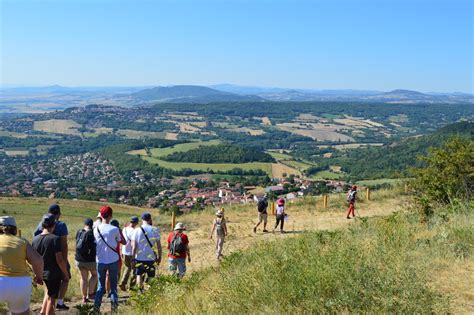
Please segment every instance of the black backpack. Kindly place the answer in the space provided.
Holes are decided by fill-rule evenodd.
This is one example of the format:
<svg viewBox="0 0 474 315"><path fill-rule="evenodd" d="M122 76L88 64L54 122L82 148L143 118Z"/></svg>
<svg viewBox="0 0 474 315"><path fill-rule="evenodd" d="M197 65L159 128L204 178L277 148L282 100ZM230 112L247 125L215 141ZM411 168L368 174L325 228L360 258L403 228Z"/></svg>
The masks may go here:
<svg viewBox="0 0 474 315"><path fill-rule="evenodd" d="M170 254L174 256L179 256L183 255L186 251L186 246L183 242L182 237L175 233L170 244Z"/></svg>
<svg viewBox="0 0 474 315"><path fill-rule="evenodd" d="M258 212L265 212L268 205L268 204L266 200L267 199L261 198L263 199L259 199L257 205Z"/></svg>
<svg viewBox="0 0 474 315"><path fill-rule="evenodd" d="M82 256L90 256L95 250L95 244L92 240L93 240L93 232L91 231L81 230L78 234L76 238L76 251ZM88 235L89 233L89 237L87 237Z"/></svg>

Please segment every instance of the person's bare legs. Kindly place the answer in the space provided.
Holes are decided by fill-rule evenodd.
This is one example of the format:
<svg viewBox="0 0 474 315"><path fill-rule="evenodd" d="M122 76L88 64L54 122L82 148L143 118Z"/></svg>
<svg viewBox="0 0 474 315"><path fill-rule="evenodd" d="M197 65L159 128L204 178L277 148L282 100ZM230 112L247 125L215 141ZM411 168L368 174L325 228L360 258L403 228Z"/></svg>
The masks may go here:
<svg viewBox="0 0 474 315"><path fill-rule="evenodd" d="M88 270L84 268L79 268L81 278L80 279L80 286L82 294L83 301L87 298L88 280Z"/></svg>
<svg viewBox="0 0 474 315"><path fill-rule="evenodd" d="M48 296L46 305L45 314L50 315L54 315L55 313L55 299L51 297Z"/></svg>
<svg viewBox="0 0 474 315"><path fill-rule="evenodd" d="M44 296L42 306L40 312L40 314L48 314L46 313L48 298L47 290L46 285L44 291Z"/></svg>
<svg viewBox="0 0 474 315"><path fill-rule="evenodd" d="M94 294L98 279L97 271L96 269L92 269L90 270L91 276L89 280L88 289L88 295L91 300L92 295Z"/></svg>

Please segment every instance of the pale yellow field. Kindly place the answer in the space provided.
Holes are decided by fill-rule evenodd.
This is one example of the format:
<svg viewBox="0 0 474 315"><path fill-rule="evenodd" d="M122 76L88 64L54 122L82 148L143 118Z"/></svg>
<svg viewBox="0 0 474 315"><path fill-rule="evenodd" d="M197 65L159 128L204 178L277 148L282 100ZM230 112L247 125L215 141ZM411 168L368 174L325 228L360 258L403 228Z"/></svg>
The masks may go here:
<svg viewBox="0 0 474 315"><path fill-rule="evenodd" d="M280 163L272 163L272 173L274 178L281 178L285 177L282 175L286 174L286 176L294 175L296 176L300 176L302 175L300 171L296 169Z"/></svg>
<svg viewBox="0 0 474 315"><path fill-rule="evenodd" d="M265 125L271 126L272 124L271 120L267 117L263 117L261 118L262 120L262 124Z"/></svg>
<svg viewBox="0 0 474 315"><path fill-rule="evenodd" d="M178 140L178 136L179 134L177 133L167 132L165 136L165 139L168 140Z"/></svg>
<svg viewBox="0 0 474 315"><path fill-rule="evenodd" d="M77 128L81 128L82 126L76 122L72 120L52 119L51 120L39 121L35 121L34 124L33 129L39 131L50 133L66 134L73 135L81 135Z"/></svg>
<svg viewBox="0 0 474 315"><path fill-rule="evenodd" d="M1 150L8 156L26 156L30 153L29 152L28 150Z"/></svg>
<svg viewBox="0 0 474 315"><path fill-rule="evenodd" d="M297 127L293 124L284 123L286 124L277 124L277 127L281 130L300 135L312 138L313 140L328 141L356 141L352 137L333 131L326 130L312 129L306 129L309 127L302 129L306 126Z"/></svg>
<svg viewBox="0 0 474 315"><path fill-rule="evenodd" d="M182 133L198 133L201 129L194 126L189 123L186 123L181 122L177 123L179 127L179 131Z"/></svg>

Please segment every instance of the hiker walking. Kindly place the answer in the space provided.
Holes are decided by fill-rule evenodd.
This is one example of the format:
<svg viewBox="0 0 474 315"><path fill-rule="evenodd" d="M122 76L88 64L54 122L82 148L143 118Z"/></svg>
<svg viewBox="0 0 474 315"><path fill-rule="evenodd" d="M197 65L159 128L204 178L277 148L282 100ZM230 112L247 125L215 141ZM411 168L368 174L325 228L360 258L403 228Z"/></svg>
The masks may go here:
<svg viewBox="0 0 474 315"><path fill-rule="evenodd" d="M43 259L27 241L17 236L17 227L15 219L10 216L2 216L0 219L0 303L5 303L7 306L7 310L13 314L30 314L30 305L32 290L32 280L27 262L31 265L34 273L34 282L41 285L43 284Z"/></svg>
<svg viewBox="0 0 474 315"><path fill-rule="evenodd" d="M153 226L152 217L150 213L146 212L141 215L142 221L142 225L138 228L135 229L131 239L132 243L132 263L135 267L136 280L140 290L143 290L145 273L147 277L147 281L155 277L156 271L155 263L159 265L161 261L162 251L159 229ZM157 251L154 250L155 245Z"/></svg>
<svg viewBox="0 0 474 315"><path fill-rule="evenodd" d="M281 198L277 200L276 215L276 223L274 228L273 231L280 225L280 229L281 233L285 233L283 229L284 225L285 217L287 215L285 212L285 200L282 198Z"/></svg>
<svg viewBox="0 0 474 315"><path fill-rule="evenodd" d="M80 281L80 286L82 294L82 303L89 303L94 297L97 281L96 249L96 245L92 227L93 225L93 220L87 217L84 221L84 228L76 232L76 250L75 259L76 267L79 269L81 278Z"/></svg>
<svg viewBox="0 0 474 315"><path fill-rule="evenodd" d="M119 288L123 291L127 291L127 284L129 284L129 288L135 286L136 280L135 273L135 269L132 265L132 260L134 257L132 251L132 237L136 227L138 225L139 219L137 216L133 216L130 220L128 225L125 226L122 233L127 244L122 245L122 260L125 267L123 272L121 282L120 280Z"/></svg>
<svg viewBox="0 0 474 315"><path fill-rule="evenodd" d="M226 221L224 217L224 213L221 209L216 212L216 217L213 222L210 234L209 239L212 239L215 231L216 243L216 259L219 259L218 260L223 256L222 253L224 242L224 240L227 235L228 234L227 229Z"/></svg>
<svg viewBox="0 0 474 315"><path fill-rule="evenodd" d="M257 224L253 227L253 232L256 233L258 227L263 221L263 232L268 232L267 228L266 230L268 216L267 212L268 204L267 196L265 194L263 197L259 198L257 202L258 220Z"/></svg>
<svg viewBox="0 0 474 315"><path fill-rule="evenodd" d="M94 302L94 311L99 312L101 307L102 299L106 289L106 275L109 274L110 282L110 296L112 307L112 311L117 311L118 305L117 283L118 281L118 270L119 254L117 250L118 243L125 245L125 241L121 236L120 230L109 223L112 219L113 211L109 206L105 206L100 209L100 213L102 218L102 223L94 229L94 237L97 245L96 248L96 256L98 279L99 283Z"/></svg>
<svg viewBox="0 0 474 315"><path fill-rule="evenodd" d="M46 286L42 307L40 313L49 315L55 313L55 300L59 295L61 284L64 281L69 281L70 277L70 273L67 268L67 264L62 253L62 243L60 237L53 234L57 226L57 218L53 213L49 213L44 215L41 224L43 231L38 235L33 238L32 245L35 250L43 257L44 264L43 279ZM62 308L56 306L57 310Z"/></svg>
<svg viewBox="0 0 474 315"><path fill-rule="evenodd" d="M350 187L352 188L348 191L347 196L347 200L349 204L346 218L349 219L350 219L350 215L352 212L352 216L354 219L355 215L355 206L357 191L357 186L353 185L355 186Z"/></svg>
<svg viewBox="0 0 474 315"><path fill-rule="evenodd" d="M186 270L186 257L188 258L188 262L191 262L191 259L189 247L189 241L187 235L183 233L186 228L183 223L180 222L175 225L174 232L169 234L167 241L167 247L169 251L168 255L169 267L169 271L174 275L178 270L178 278L184 277Z"/></svg>
<svg viewBox="0 0 474 315"><path fill-rule="evenodd" d="M60 238L61 248L63 259L66 263L67 268L68 272L68 277L64 277L61 281L61 284L59 292L58 297L56 308L59 310L69 310L69 307L64 304L64 299L66 292L68 288L69 280L71 278L70 265L68 261L68 230L67 225L63 222L59 220L61 215L61 211L60 206L56 204L51 204L48 209L48 213L53 215L56 220L56 224L53 233ZM41 234L43 230L40 222L34 234L35 236Z"/></svg>

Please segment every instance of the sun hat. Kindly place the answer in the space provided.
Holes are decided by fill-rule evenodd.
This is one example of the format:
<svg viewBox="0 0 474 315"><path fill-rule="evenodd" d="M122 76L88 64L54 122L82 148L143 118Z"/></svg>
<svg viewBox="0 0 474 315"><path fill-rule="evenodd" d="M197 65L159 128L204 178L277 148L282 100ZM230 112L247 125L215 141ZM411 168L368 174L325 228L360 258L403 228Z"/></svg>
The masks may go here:
<svg viewBox="0 0 474 315"><path fill-rule="evenodd" d="M56 221L55 215L51 213L47 213L49 214L45 214L42 218L41 225L44 227L50 227L54 225L55 225Z"/></svg>
<svg viewBox="0 0 474 315"><path fill-rule="evenodd" d="M112 214L112 208L108 206L102 206L104 207L100 208L100 214L102 218L107 218L111 216Z"/></svg>
<svg viewBox="0 0 474 315"><path fill-rule="evenodd" d="M281 198L277 200L277 205L281 205L280 206L285 204L285 200Z"/></svg>
<svg viewBox="0 0 474 315"><path fill-rule="evenodd" d="M217 212L216 210L216 216L221 217L223 216L224 212L222 210L218 210Z"/></svg>
<svg viewBox="0 0 474 315"><path fill-rule="evenodd" d="M132 216L130 219L130 223L138 223L139 222L139 218L136 216Z"/></svg>
<svg viewBox="0 0 474 315"><path fill-rule="evenodd" d="M186 228L184 224L185 223L179 222L175 225L174 231L175 230L186 230Z"/></svg>
<svg viewBox="0 0 474 315"><path fill-rule="evenodd" d="M8 226L17 227L16 222L16 220L11 216L1 216L0 219L0 225L3 226Z"/></svg>
<svg viewBox="0 0 474 315"><path fill-rule="evenodd" d="M57 204L53 204L51 205L50 205L48 209L48 213L50 213L55 215L59 215L61 213L60 208L61 207Z"/></svg>
<svg viewBox="0 0 474 315"><path fill-rule="evenodd" d="M146 212L142 214L141 217L143 221L150 221L152 218L150 213Z"/></svg>

